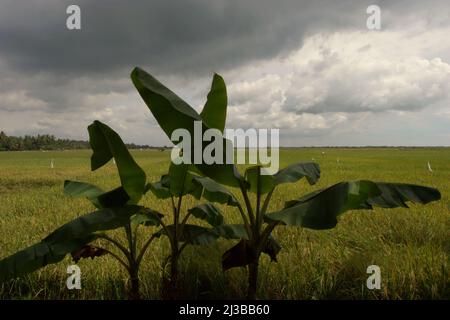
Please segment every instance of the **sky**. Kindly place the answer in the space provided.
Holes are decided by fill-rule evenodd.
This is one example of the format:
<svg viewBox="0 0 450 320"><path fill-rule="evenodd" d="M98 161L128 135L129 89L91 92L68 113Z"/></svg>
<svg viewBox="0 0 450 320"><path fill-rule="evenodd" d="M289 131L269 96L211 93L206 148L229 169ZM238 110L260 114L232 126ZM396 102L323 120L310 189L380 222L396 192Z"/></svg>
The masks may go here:
<svg viewBox="0 0 450 320"><path fill-rule="evenodd" d="M153 145L169 145L170 141L158 126L130 80L130 73L135 66L145 69L199 111L204 105L214 72L223 76L228 88L228 128L276 128L280 130L280 145L285 146L438 146L450 146L450 2L446 0L423 1L417 0L380 1L370 0L313 1L293 0L242 0L124 1L110 0L82 1L36 0L30 1L0 0L0 129L11 135L39 134L48 133L59 137L88 140L87 127L93 120L101 120L118 132L126 142ZM67 6L77 4L81 10L81 30L69 30L66 26ZM366 22L370 15L366 12L368 5L378 5L381 10L381 30L369 30Z"/></svg>

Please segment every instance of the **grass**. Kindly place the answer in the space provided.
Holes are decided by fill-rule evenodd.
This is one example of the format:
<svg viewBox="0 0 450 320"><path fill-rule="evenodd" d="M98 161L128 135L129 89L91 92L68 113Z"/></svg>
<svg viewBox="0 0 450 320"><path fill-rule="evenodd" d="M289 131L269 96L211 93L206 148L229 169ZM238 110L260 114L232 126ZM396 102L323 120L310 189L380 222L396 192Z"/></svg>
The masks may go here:
<svg viewBox="0 0 450 320"><path fill-rule="evenodd" d="M294 162L315 160L321 166L322 176L318 184L311 187L304 181L279 187L273 197L271 210L280 209L284 202L308 192L343 180L364 179L421 184L438 188L442 194L442 200L425 206L412 205L410 209L399 209L350 212L343 215L336 229L324 231L279 227L273 234L283 247L277 263L271 263L269 257L263 257L260 272L258 297L264 299L450 299L450 293L450 148L400 148L334 149L304 148L281 150L281 167ZM91 182L106 187L118 186L119 182L113 163L95 172L89 172L89 150L81 151L0 153L0 259L40 240L60 225L79 215L93 211L87 200L67 198L62 192L63 181L67 179ZM69 257L57 264L48 266L28 276L0 285L0 299L124 299L124 287L127 274L112 258L105 256L91 260L83 260L78 263L82 273L82 290L70 290L66 289L67 267L73 263ZM232 245L231 241L221 240L209 247L190 247L182 254L181 269L184 287L181 297L193 299L233 299L245 297L246 274L244 269L233 269L223 274L220 265L221 254ZM141 270L142 296L147 299L159 299L161 263L169 252L167 239L160 239L155 242L147 253ZM146 170L148 181L156 181L168 169L169 153L157 151L133 151L134 158ZM370 290L366 288L367 267L373 264L380 266L382 278L381 290ZM159 201L149 194L142 203L163 213L170 209L170 201ZM239 223L239 214L232 208L222 207L228 223ZM141 239L145 239L154 229L141 228ZM123 231L113 231L113 236L123 240ZM194 203L192 199L183 205L185 209ZM55 169L50 168L50 159L54 159ZM434 171L428 171L428 160Z"/></svg>

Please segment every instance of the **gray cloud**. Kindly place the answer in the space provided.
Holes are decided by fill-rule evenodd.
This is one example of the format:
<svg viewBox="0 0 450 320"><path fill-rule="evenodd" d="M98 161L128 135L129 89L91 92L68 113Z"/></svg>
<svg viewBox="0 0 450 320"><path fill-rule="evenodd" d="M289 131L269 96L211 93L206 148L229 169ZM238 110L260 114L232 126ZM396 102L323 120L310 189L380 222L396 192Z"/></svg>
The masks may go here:
<svg viewBox="0 0 450 320"><path fill-rule="evenodd" d="M0 0L0 127L17 134L47 132L73 137L86 137L85 126L97 117L116 126L128 138L140 143L167 143L167 139L162 135L134 89L128 76L134 66L139 64L150 71L197 108L203 104L212 71L222 73L229 84L230 101L229 124L233 126L276 126L288 130L286 137L301 133L316 142L346 127L355 129L368 111L387 116L388 110L419 111L437 104L445 111L448 91L448 64L450 60L450 49L442 42L450 24L450 6L446 0L421 1L345 0L302 1L296 0L274 1L267 0L227 1L190 0L171 2L161 0L124 2L116 0L92 1L67 1L39 0L28 2L9 0ZM379 4L382 9L382 32L375 34L368 32L365 25L367 16L365 10L369 4ZM70 31L65 28L66 6L77 3L82 9L82 31ZM401 50L394 48L396 43L405 47Z"/></svg>
<svg viewBox="0 0 450 320"><path fill-rule="evenodd" d="M125 4L119 0L97 1L64 1L40 0L31 2L3 1L0 16L0 55L17 69L24 70L63 73L67 75L90 74L129 70L135 65L152 65L153 72L176 73L202 72L239 65L251 60L273 56L297 46L305 33L317 29L341 28L353 25L361 19L355 19L354 12L364 12L365 4L342 0L338 6L332 1L316 1L312 2L292 0L275 2L267 0L231 1L188 0L169 3L163 0L135 1ZM65 28L66 6L75 3L81 7L82 31L69 31Z"/></svg>

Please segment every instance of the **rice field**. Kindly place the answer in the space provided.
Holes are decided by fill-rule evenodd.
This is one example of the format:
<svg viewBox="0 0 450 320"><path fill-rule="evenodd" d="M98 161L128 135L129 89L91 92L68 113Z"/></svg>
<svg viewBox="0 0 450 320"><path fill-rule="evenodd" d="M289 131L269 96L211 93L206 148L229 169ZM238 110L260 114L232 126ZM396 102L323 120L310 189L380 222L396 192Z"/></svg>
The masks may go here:
<svg viewBox="0 0 450 320"><path fill-rule="evenodd" d="M281 208L285 200L291 200L305 193L344 180L367 179L378 181L405 182L430 186L440 189L443 200L425 206L411 205L410 209L398 209L350 212L343 215L336 229L324 231L285 227L275 229L274 236L283 247L276 264L264 255L260 269L258 298L263 299L450 299L450 148L299 148L281 150L281 167L294 162L314 160L320 164L322 173L320 181L312 188L304 181L279 187L272 198L271 211ZM40 240L60 225L80 215L93 211L91 204L86 199L72 199L63 194L63 182L67 179L94 183L108 189L120 184L113 162L94 172L90 172L90 150L51 152L0 152L0 259ZM124 290L127 274L117 262L108 256L80 261L82 290L67 290L66 283L68 266L74 264L69 257L57 264L51 265L25 277L0 285L0 299L125 299ZM246 298L246 274L244 269L233 269L222 273L220 262L221 254L233 245L232 241L220 240L213 245L206 247L193 246L186 249L181 258L180 275L183 289L179 297L191 299L233 299ZM154 242L148 251L140 271L142 296L146 299L160 299L161 263L169 253L168 239L162 238ZM168 170L170 155L168 151L136 151L131 153L146 172L148 181L155 181ZM368 277L366 270L369 265L378 265L381 270L381 289L369 290L365 284ZM150 192L143 200L142 204L164 213L170 209L170 201L157 200ZM234 208L221 206L227 223L239 223L239 215ZM151 227L141 227L140 238L144 239L158 229ZM124 239L123 231L115 230L110 234L117 239ZM184 210L196 203L194 198L184 202Z"/></svg>

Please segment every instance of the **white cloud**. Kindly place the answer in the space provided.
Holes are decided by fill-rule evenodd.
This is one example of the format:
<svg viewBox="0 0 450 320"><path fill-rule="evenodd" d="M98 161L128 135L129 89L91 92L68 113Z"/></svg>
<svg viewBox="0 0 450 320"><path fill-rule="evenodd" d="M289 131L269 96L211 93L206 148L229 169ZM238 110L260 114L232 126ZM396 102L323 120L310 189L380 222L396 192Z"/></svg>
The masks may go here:
<svg viewBox="0 0 450 320"><path fill-rule="evenodd" d="M347 33L336 33L328 36L318 35L307 39L304 46L288 58L285 63L291 64L293 69L290 75L291 82L286 91L287 100L284 106L286 111L319 113L326 112L350 112L396 110L405 110L410 111L420 109L447 98L450 87L450 65L438 57L429 59L421 56L421 47L415 47L417 39L410 40L399 32L351 32Z"/></svg>
<svg viewBox="0 0 450 320"><path fill-rule="evenodd" d="M244 81L231 84L228 88L230 95L229 117L228 123L235 127L242 127L277 128L289 129L301 127L306 132L324 129L327 129L336 124L346 120L346 116L341 113L335 113L327 116L319 114L306 113L298 114L290 114L286 117L286 113L283 109L285 101L285 89L289 82L286 78L283 79L281 75L268 74L254 81Z"/></svg>
<svg viewBox="0 0 450 320"><path fill-rule="evenodd" d="M323 137L323 132L363 132L365 126L377 126L371 120L370 113L379 113L389 117L405 117L405 114L441 105L449 106L450 66L443 58L430 53L449 52L447 37L449 29L411 34L407 30L399 31L370 32L352 31L313 35L305 39L303 45L286 57L279 57L230 72L231 78L228 88L230 100L229 125L235 127L276 127L288 130L291 133L306 134L313 133ZM243 80L246 76L253 80Z"/></svg>
<svg viewBox="0 0 450 320"><path fill-rule="evenodd" d="M4 107L1 109L12 111L25 111L42 109L47 107L47 103L44 101L37 98L31 96L24 90L19 90L17 91L11 91L0 93L0 101Z"/></svg>

